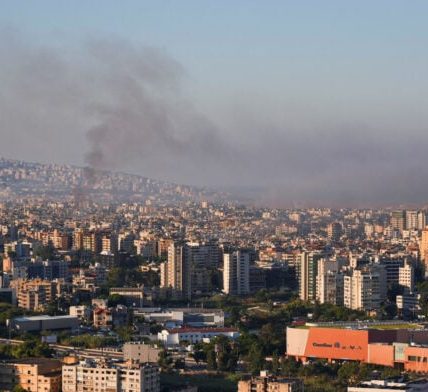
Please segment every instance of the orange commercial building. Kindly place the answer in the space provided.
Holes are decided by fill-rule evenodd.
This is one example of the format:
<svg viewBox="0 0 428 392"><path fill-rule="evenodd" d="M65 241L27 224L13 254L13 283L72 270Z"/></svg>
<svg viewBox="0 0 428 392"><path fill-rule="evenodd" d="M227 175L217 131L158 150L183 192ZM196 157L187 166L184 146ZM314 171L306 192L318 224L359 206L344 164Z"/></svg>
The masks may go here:
<svg viewBox="0 0 428 392"><path fill-rule="evenodd" d="M378 365L393 367L397 366L409 371L428 373L428 329L384 329L368 328L360 329L319 327L315 326L306 328L287 328L286 355L304 361L311 359L325 359L329 361L337 360L342 361L355 361Z"/></svg>

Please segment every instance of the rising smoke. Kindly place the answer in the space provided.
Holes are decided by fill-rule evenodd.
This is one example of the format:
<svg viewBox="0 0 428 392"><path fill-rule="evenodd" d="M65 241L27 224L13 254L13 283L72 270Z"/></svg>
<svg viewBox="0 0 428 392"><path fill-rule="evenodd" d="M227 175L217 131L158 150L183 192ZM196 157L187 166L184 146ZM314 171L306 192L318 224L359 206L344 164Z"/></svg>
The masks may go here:
<svg viewBox="0 0 428 392"><path fill-rule="evenodd" d="M276 205L311 203L329 205L344 205L409 202L424 202L428 196L428 185L420 179L428 175L425 159L428 134L417 127L405 134L399 127L392 129L380 124L328 122L324 123L314 120L305 130L296 123L292 126L283 118L269 117L259 105L235 115L235 125L227 130L218 126L213 119L200 113L185 93L185 87L189 77L183 67L162 49L135 45L123 40L105 39L88 40L78 47L39 47L11 31L2 33L0 40L0 133L2 141L0 155L38 161L76 163L85 165L86 182L93 183L99 170L120 170L181 183L222 186L236 186L241 192L257 186L257 196L261 201ZM310 112L304 115L311 118Z"/></svg>

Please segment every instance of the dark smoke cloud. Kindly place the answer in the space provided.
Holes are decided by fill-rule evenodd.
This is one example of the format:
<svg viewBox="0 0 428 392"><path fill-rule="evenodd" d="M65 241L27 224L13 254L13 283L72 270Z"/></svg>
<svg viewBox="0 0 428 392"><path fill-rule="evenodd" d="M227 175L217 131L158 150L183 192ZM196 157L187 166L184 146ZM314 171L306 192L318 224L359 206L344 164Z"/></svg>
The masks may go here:
<svg viewBox="0 0 428 392"><path fill-rule="evenodd" d="M80 46L43 47L31 44L17 33L5 31L0 37L0 135L2 140L0 153L5 156L31 160L85 164L87 176L95 176L96 170L125 170L151 177L190 184L229 186L252 195L260 202L283 206L296 204L359 205L426 202L428 194L426 151L428 136L422 126L406 132L399 126L392 128L381 122L375 124L361 122L319 121L309 112L306 116L313 119L304 127L283 118L271 118L256 105L245 111L236 110L234 125L225 128L199 112L184 92L188 77L182 65L170 57L166 51L157 48L137 46L123 40L101 39L88 40Z"/></svg>

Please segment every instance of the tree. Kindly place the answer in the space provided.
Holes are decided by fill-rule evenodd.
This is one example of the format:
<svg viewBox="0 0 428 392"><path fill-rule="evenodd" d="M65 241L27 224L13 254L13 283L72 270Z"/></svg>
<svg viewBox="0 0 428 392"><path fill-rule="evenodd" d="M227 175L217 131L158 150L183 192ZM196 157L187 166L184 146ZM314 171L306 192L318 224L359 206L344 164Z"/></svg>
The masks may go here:
<svg viewBox="0 0 428 392"><path fill-rule="evenodd" d="M270 355L274 352L281 352L285 351L285 343L283 325L282 323L280 324L267 323L261 327L259 334L259 341L262 346L265 355Z"/></svg>
<svg viewBox="0 0 428 392"><path fill-rule="evenodd" d="M121 305L126 305L126 298L119 294L110 294L108 298L108 305L111 307L115 307L120 304Z"/></svg>
<svg viewBox="0 0 428 392"><path fill-rule="evenodd" d="M123 287L125 283L125 275L124 271L120 268L113 268L109 271L107 279L107 285L110 287Z"/></svg>
<svg viewBox="0 0 428 392"><path fill-rule="evenodd" d="M35 248L33 252L34 256L38 256L44 260L50 260L54 259L55 255L55 250L51 242L49 242L47 246L38 246Z"/></svg>
<svg viewBox="0 0 428 392"><path fill-rule="evenodd" d="M195 350L191 355L197 364L202 361L206 361L207 357L207 356L203 350Z"/></svg>
<svg viewBox="0 0 428 392"><path fill-rule="evenodd" d="M182 358L177 358L174 363L174 368L177 369L185 369L185 360Z"/></svg>
<svg viewBox="0 0 428 392"><path fill-rule="evenodd" d="M253 375L256 375L260 373L260 372L263 368L265 364L265 357L263 353L262 347L258 344L256 344L251 347L247 359L249 369Z"/></svg>
<svg viewBox="0 0 428 392"><path fill-rule="evenodd" d="M347 362L343 364L342 365L338 371L338 379L344 383L354 384L358 382L359 378L360 365L356 362Z"/></svg>
<svg viewBox="0 0 428 392"><path fill-rule="evenodd" d="M275 353L272 355L272 359L271 370L272 374L276 376L279 374L280 370L280 364L281 366L277 353Z"/></svg>
<svg viewBox="0 0 428 392"><path fill-rule="evenodd" d="M29 392L25 389L20 385L15 385L12 391L13 392Z"/></svg>
<svg viewBox="0 0 428 392"><path fill-rule="evenodd" d="M158 364L161 368L163 370L169 370L173 362L172 358L169 355L165 350L162 350L159 354Z"/></svg>
<svg viewBox="0 0 428 392"><path fill-rule="evenodd" d="M207 353L207 369L210 370L217 370L216 354L214 350L215 349L210 349Z"/></svg>

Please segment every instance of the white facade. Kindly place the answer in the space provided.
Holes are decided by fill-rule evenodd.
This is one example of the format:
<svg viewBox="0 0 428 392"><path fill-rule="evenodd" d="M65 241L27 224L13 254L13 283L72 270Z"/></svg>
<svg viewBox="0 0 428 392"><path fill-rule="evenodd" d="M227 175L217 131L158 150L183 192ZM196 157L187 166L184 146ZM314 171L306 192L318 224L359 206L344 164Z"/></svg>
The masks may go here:
<svg viewBox="0 0 428 392"><path fill-rule="evenodd" d="M338 267L335 260L322 259L318 261L317 269L316 288L316 298L321 304L326 303L336 304L336 296L337 290L336 279Z"/></svg>
<svg viewBox="0 0 428 392"><path fill-rule="evenodd" d="M378 380L372 380L363 382L358 386L349 386L347 389L348 392L420 392L428 390L428 381L426 380L403 382L396 381Z"/></svg>
<svg viewBox="0 0 428 392"><path fill-rule="evenodd" d="M240 333L236 329L228 328L209 328L205 329L189 328L184 328L180 329L164 330L158 333L158 340L162 342L166 346L174 346L179 345L181 341L186 341L193 344L209 340L217 336L223 336L227 337L231 339L235 339L239 337Z"/></svg>
<svg viewBox="0 0 428 392"><path fill-rule="evenodd" d="M246 252L240 251L236 251L231 253L225 253L223 256L223 292L227 294L238 295L244 295L249 294L250 290L249 277L250 255Z"/></svg>
<svg viewBox="0 0 428 392"><path fill-rule="evenodd" d="M379 309L382 301L384 300L386 293L386 279L381 270L376 271L375 268L373 271L369 270L368 271L354 270L350 276L345 276L344 281L344 306L356 310L372 310Z"/></svg>
<svg viewBox="0 0 428 392"><path fill-rule="evenodd" d="M415 283L414 280L414 271L413 267L409 264L406 263L404 266L399 268L399 285L400 285L406 288L409 292L413 292Z"/></svg>
<svg viewBox="0 0 428 392"><path fill-rule="evenodd" d="M70 306L69 309L69 315L72 316L79 318L81 320L90 320L91 318L91 310L88 306L84 305L81 305L77 306Z"/></svg>

